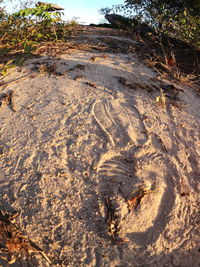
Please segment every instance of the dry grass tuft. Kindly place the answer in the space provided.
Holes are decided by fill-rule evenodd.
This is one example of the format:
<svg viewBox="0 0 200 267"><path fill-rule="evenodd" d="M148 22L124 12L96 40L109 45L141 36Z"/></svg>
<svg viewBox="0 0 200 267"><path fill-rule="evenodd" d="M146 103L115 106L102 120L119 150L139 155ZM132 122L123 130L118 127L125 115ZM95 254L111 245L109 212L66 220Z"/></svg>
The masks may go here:
<svg viewBox="0 0 200 267"><path fill-rule="evenodd" d="M11 213L0 210L0 248L1 256L0 254L1 259L7 261L8 264L12 264L16 262L16 260L20 258L27 259L28 259L31 254L33 253L40 254L46 259L48 263L52 263L51 262L47 256L43 251L41 248L40 248L27 237L23 234L21 230L16 226L15 221L16 217L20 214L16 212Z"/></svg>

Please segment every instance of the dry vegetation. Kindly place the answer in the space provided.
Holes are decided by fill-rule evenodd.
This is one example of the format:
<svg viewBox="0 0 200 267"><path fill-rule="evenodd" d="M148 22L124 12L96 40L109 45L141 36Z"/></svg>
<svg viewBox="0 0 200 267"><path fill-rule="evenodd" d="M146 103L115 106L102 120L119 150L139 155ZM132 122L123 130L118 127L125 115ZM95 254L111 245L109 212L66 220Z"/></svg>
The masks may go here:
<svg viewBox="0 0 200 267"><path fill-rule="evenodd" d="M17 66L22 66L27 58L39 56L46 53L57 57L64 52L75 49L80 50L99 50L103 52L107 52L118 53L122 52L120 44L115 41L107 41L107 45L103 47L94 45L73 43L69 38L72 34L79 34L82 28L73 22L67 25L60 20L59 14L54 14L55 18L49 17L46 6L40 10L42 19L40 23L36 24L31 20L27 18L29 10L9 16L5 15L0 23L1 28L0 33L0 69L2 77L1 86L6 85L3 80L10 68ZM137 88L144 90L148 92L156 91L161 94L155 98L156 105L165 107L167 99L173 104L179 103L178 94L180 91L173 84L174 80L183 83L190 84L199 82L200 69L199 71L200 53L199 49L193 47L185 43L163 35L162 41L158 36L150 36L142 37L131 32L134 40L138 43L131 47L132 53L137 53L140 59L155 70L159 74L161 78L170 81L168 86L161 83L161 87L137 82L130 82L126 78L119 76L115 76L120 85L131 90ZM51 262L45 253L22 232L15 222L19 214L0 211L0 244L1 258L12 265L19 258L28 258L33 254L41 254L51 265ZM106 224L111 238L115 243L120 244L128 242L119 236L119 228L118 219L116 215L116 208L113 204L111 198L105 198L105 205L107 209L106 220ZM130 211L136 210L141 205L144 197L156 192L143 188L138 188L127 201L127 205ZM60 76L64 74L56 72L56 65L38 64L30 73L21 77L22 78L36 72L43 74ZM7 105L11 110L15 112L12 90L0 95L0 107ZM108 58L106 53L101 55L90 57L90 62L97 62ZM84 70L85 66L82 64L77 64L68 69L68 73L78 70ZM92 82L85 82L89 87L97 88L96 84ZM189 194L186 189L181 194L186 197ZM74 77L74 80L82 79L82 75ZM128 32L123 32L122 35L126 36ZM173 55L170 53L173 49Z"/></svg>

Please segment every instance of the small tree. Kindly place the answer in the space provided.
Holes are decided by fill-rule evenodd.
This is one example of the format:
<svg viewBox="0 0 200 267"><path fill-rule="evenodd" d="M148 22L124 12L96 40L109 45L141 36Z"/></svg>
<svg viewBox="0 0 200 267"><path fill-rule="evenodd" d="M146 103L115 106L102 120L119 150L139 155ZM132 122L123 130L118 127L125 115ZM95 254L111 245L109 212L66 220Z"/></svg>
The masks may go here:
<svg viewBox="0 0 200 267"><path fill-rule="evenodd" d="M159 27L159 29L173 36L177 36L182 39L190 42L200 47L200 0L125 0L124 8L132 9L135 12L142 16L144 20L148 20L152 25Z"/></svg>
<svg viewBox="0 0 200 267"><path fill-rule="evenodd" d="M149 23L153 26L166 33L172 36L174 36L192 43L200 48L200 0L124 0L124 4L122 5L113 6L113 10L119 11L123 11L127 13L131 16L137 16L141 21L145 21ZM107 9L102 9L103 11Z"/></svg>

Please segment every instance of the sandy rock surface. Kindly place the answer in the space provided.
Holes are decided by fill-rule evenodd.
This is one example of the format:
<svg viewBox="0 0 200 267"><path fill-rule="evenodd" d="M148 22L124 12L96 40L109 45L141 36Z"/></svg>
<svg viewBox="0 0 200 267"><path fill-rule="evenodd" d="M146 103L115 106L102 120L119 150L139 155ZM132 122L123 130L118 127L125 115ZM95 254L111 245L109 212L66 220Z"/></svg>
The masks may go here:
<svg viewBox="0 0 200 267"><path fill-rule="evenodd" d="M199 239L199 208L200 148L200 99L194 87L177 84L178 97L174 100L166 95L166 104L160 106L156 101L160 95L159 87L165 84L156 80L157 73L147 67L132 53L120 53L73 50L57 57L45 56L28 60L20 70L12 70L3 80L10 81L30 73L32 74L1 87L0 95L12 91L12 103L3 103L0 107L0 188L2 208L19 210L21 226L27 236L42 248L51 260L51 265L40 255L17 261L12 266L91 266L120 267L124 266L139 267L161 267L168 266L187 267L191 266L196 267L200 265ZM140 201L137 206L128 205L138 191L143 189ZM108 217L112 213L113 216L108 226ZM134 47L134 42L130 40L129 45ZM128 43L126 37L122 42ZM96 35L94 39L97 44Z"/></svg>

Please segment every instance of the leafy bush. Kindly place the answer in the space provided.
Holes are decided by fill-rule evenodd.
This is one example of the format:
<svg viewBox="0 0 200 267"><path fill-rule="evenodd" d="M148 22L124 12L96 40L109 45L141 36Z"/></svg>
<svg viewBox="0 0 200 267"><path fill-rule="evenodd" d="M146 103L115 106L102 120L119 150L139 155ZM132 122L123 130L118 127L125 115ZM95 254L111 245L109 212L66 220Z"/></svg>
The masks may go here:
<svg viewBox="0 0 200 267"><path fill-rule="evenodd" d="M124 5L119 5L113 6L112 9L108 8L101 9L101 12L105 14L106 12L117 11L122 11L130 16L133 16L139 20L140 22L143 21L147 22L160 31L165 33L169 35L189 42L198 47L200 47L200 0L124 0Z"/></svg>
<svg viewBox="0 0 200 267"><path fill-rule="evenodd" d="M62 21L61 17L62 13L57 11L55 12L48 12L50 5L46 4L44 5L39 5L33 8L26 8L19 11L13 14L9 15L4 12L3 9L0 9L0 53L7 50L12 47L12 48L21 49L26 53L31 53L37 45L39 43L42 41L65 41L72 32L77 25L75 22L71 23L66 23Z"/></svg>

